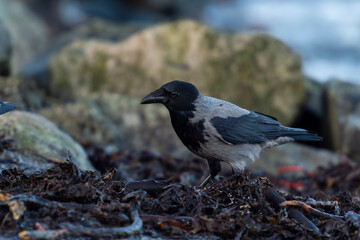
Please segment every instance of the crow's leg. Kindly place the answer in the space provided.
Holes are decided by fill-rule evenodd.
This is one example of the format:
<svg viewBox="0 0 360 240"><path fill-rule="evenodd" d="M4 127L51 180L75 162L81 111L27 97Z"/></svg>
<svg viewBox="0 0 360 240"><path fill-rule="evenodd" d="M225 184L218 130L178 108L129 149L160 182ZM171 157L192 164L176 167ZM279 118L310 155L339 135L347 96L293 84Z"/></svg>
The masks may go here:
<svg viewBox="0 0 360 240"><path fill-rule="evenodd" d="M210 170L210 175L208 175L204 181L200 184L200 187L204 186L218 174L221 170L221 168L220 161L212 159L207 159Z"/></svg>

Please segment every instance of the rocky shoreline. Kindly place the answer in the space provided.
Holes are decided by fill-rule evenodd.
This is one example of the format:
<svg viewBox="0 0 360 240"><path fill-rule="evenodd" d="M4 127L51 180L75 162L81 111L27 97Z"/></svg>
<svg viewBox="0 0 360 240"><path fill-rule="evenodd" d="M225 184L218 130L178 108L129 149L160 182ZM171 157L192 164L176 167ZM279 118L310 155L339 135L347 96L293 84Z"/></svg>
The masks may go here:
<svg viewBox="0 0 360 240"><path fill-rule="evenodd" d="M146 167L137 179L168 179L172 174L181 185L171 184L167 188L174 192L179 187L182 195L192 198L197 191L211 195L206 201L211 201L225 192L222 188L226 185L227 191L237 191L231 184L243 186L235 176L222 183L215 183L211 190L192 188L188 190L188 185L197 185L206 168L205 161L197 159L180 143L172 129L165 109L140 105L140 97L166 82L176 79L194 82L204 94L229 101L248 109L275 116L285 125L309 129L324 137L324 141L317 145L294 144L265 151L259 160L250 167L255 174L265 170L264 176L277 176L277 170L283 166L297 165L308 171L320 171L321 167L331 168L346 163L349 168L360 164L360 149L357 144L360 139L360 85L338 80L320 83L303 75L301 67L301 56L280 41L268 35L254 32L231 33L209 28L191 20L184 20L162 23L151 26L127 24L119 25L108 23L102 20L94 20L57 40L50 46L45 42L48 33L45 26L17 0L12 7L23 13L19 22L12 22L11 12L0 16L0 99L16 103L18 110L0 116L1 149L0 154L0 185L8 187L6 191L2 189L0 194L29 194L36 186L14 191L11 186L21 189L21 185L39 175L44 182L45 175L52 171L68 174L63 168L79 167L78 171L87 176L97 175L96 181L104 181L99 172L104 174L114 168L120 173L114 181L126 181L135 180L133 175L147 160L138 156L143 150L153 153L148 161L155 161L153 172ZM166 225L145 225L146 221L156 221L141 215L144 226L158 228L156 232L172 232L176 226L178 233L191 237L191 233L204 232L214 234L214 239L223 236L221 231L209 231L210 215L196 215L197 222L190 230L176 220L161 220ZM0 229L30 230L32 222L17 228L18 222L10 220L9 209L4 205L11 198L6 198L1 206L0 218L4 223ZM358 211L354 204L359 196L358 189L352 189L355 198L339 200L343 207L340 216L345 217L347 211ZM276 228L293 227L289 234L295 238L299 227L289 222L280 214L274 218ZM240 206L253 209L265 199L257 197L249 206L237 195ZM187 164L173 172L166 168L180 159ZM346 230L353 229L359 221L346 220ZM100 195L106 192L101 184L91 182ZM135 153L136 157L118 158L122 152ZM112 196L123 204L131 204L123 200L124 194L115 198L115 191ZM228 210L229 205L224 204L221 209L217 209L216 215ZM354 170L350 181L356 182L360 175ZM257 180L248 179L246 184L259 187ZM122 221L130 224L131 213L127 212ZM245 224L247 236L252 236L251 227ZM326 238L326 234L322 236L307 232L313 238ZM248 213L237 213L249 216L235 220L240 222L250 218ZM9 178L11 174L20 178L19 183ZM301 192L301 201L305 201L307 192ZM29 33L20 27L26 23ZM335 201L333 197L326 196L324 200ZM35 196L50 199L41 193ZM95 205L99 199L88 201ZM166 212L156 211L151 214L162 214ZM315 223L321 225L320 219L315 219ZM73 194L84 189L80 186ZM226 168L222 175L230 174ZM159 194L157 198L170 197ZM24 38L22 34L29 34L29 38ZM266 231L270 231L270 225L266 225ZM356 233L348 233L355 239ZM253 219L254 226L258 226L257 222ZM178 201L170 198L165 201ZM336 214L333 208L329 213ZM325 226L321 231L329 230ZM288 196L288 200L295 200Z"/></svg>

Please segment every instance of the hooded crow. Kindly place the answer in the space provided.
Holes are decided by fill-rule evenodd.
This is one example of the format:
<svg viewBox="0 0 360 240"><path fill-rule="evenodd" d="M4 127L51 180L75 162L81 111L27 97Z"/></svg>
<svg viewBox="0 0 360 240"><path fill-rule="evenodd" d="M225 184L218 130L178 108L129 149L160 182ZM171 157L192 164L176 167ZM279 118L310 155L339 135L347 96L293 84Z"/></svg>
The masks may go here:
<svg viewBox="0 0 360 240"><path fill-rule="evenodd" d="M200 186L206 185L208 181L212 179L220 172L221 168L220 162L227 162L232 168L234 173L238 173L242 171L246 165L256 160L263 149L294 141L321 141L322 137L303 129L286 127L281 125L276 118L253 111L246 110L229 102L215 98L201 95L195 86L189 83L181 81L173 81L164 85L157 90L149 94L142 99L141 104L161 103L169 110L172 125L176 133L185 146L193 153L207 160L210 168L210 174Z"/></svg>

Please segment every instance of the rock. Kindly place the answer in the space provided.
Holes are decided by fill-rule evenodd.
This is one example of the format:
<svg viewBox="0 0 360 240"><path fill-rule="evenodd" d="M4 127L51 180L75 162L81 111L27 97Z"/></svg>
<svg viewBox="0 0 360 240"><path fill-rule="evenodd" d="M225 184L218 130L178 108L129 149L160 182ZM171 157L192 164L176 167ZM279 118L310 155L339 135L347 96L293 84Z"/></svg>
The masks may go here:
<svg viewBox="0 0 360 240"><path fill-rule="evenodd" d="M68 135L57 128L53 123L41 116L36 114L20 111L13 111L0 117L0 135L5 137L5 139L13 139L13 147L7 149L2 147L1 155L2 163L0 166L1 171L15 166L20 169L26 169L30 172L33 172L46 169L50 167L54 161L65 161L71 153L71 159L80 169L93 170L91 163L88 160L85 152L81 146L77 143Z"/></svg>
<svg viewBox="0 0 360 240"><path fill-rule="evenodd" d="M59 105L41 110L40 114L46 117L55 123L58 127L71 135L76 141L86 144L92 144L96 146L112 146L116 149L135 149L139 150L147 148L155 149L162 153L171 154L180 157L189 156L190 152L186 149L177 137L172 128L167 110L159 106L151 106L145 109L140 103L140 98L110 93L99 94L93 94L82 100L64 105Z"/></svg>
<svg viewBox="0 0 360 240"><path fill-rule="evenodd" d="M119 41L149 25L146 24L137 24L133 23L123 24L115 24L98 19L96 19L91 21L87 24L79 27L72 31L60 36L42 53L38 55L28 63L21 69L21 75L28 79L36 81L37 85L45 89L48 87L49 81L49 67L52 56L62 49L62 48L76 39L78 40L82 39L84 40L95 39L105 41Z"/></svg>
<svg viewBox="0 0 360 240"><path fill-rule="evenodd" d="M306 108L306 112L310 113L316 117L316 118L320 119L322 118L324 114L323 99L323 94L325 90L325 88L323 84L313 79L307 78L305 78L306 95L306 99L304 103L304 107Z"/></svg>
<svg viewBox="0 0 360 240"><path fill-rule="evenodd" d="M0 77L0 87L1 85L0 92L0 99L4 101L12 102L18 105L18 108L23 108L24 104L23 105L23 100L21 94L19 90L19 83L18 79L13 78L9 77Z"/></svg>
<svg viewBox="0 0 360 240"><path fill-rule="evenodd" d="M319 135L325 137L327 130L324 126L324 99L323 99L325 88L324 84L312 79L305 77L305 100L298 111L299 112L295 120L291 125L293 127L301 128L318 133ZM321 147L323 148L327 146L324 140L319 142L311 142L311 146Z"/></svg>
<svg viewBox="0 0 360 240"><path fill-rule="evenodd" d="M360 111L356 111L358 113L349 115L344 125L345 125L343 145L343 151L345 155L351 159L352 159L357 162L360 162L360 151L359 147L360 137ZM360 110L360 106L358 109Z"/></svg>
<svg viewBox="0 0 360 240"><path fill-rule="evenodd" d="M18 109L21 110L35 111L51 103L46 99L45 94L43 90L38 88L35 83L31 81L27 81L27 79L23 79L19 77L11 76L13 77L0 77L0 99L3 100L15 103L18 105Z"/></svg>
<svg viewBox="0 0 360 240"><path fill-rule="evenodd" d="M7 30L1 20L0 21L0 76L8 76L10 73L10 69L11 51L11 42L9 34Z"/></svg>
<svg viewBox="0 0 360 240"><path fill-rule="evenodd" d="M334 80L326 84L326 95L325 93L326 109L325 122L328 128L328 137L330 146L335 150L358 162L360 161L360 149L358 145L360 141L360 86L352 83L337 81Z"/></svg>
<svg viewBox="0 0 360 240"><path fill-rule="evenodd" d="M89 144L97 146L103 146L112 145L121 146L122 149L127 148L131 140L127 141L126 140L121 130L121 126L115 124L114 119L109 118L109 116L105 115L99 104L92 99L87 99L75 103L63 105L56 105L40 110L40 114L51 120L53 122L61 129L68 133L78 142L85 144Z"/></svg>
<svg viewBox="0 0 360 240"><path fill-rule="evenodd" d="M124 93L140 97L164 83L176 79L190 81L197 85L202 93L221 98L250 109L276 116L284 124L289 124L294 120L305 97L305 87L304 78L301 72L301 58L281 42L266 35L249 33L233 34L218 32L192 21L181 21L158 25L139 32L124 40L117 43L112 43L100 41L76 41L52 57L50 90L53 95L65 100L80 98L95 92L107 92Z"/></svg>
<svg viewBox="0 0 360 240"><path fill-rule="evenodd" d="M12 73L18 73L22 66L29 61L47 45L49 39L47 26L34 14L27 7L22 1L16 0L2 0L0 3L0 19L8 30L11 38L13 49L11 64Z"/></svg>
<svg viewBox="0 0 360 240"><path fill-rule="evenodd" d="M267 149L261 153L260 158L249 166L249 168L254 169L260 169L264 170L269 173L276 175L279 168L285 166L294 165L303 167L306 171L311 171L315 170L318 166L327 166L330 164L335 164L339 162L339 159L337 155L327 150L315 148L304 145L297 143L289 143L284 145L279 146L269 149Z"/></svg>

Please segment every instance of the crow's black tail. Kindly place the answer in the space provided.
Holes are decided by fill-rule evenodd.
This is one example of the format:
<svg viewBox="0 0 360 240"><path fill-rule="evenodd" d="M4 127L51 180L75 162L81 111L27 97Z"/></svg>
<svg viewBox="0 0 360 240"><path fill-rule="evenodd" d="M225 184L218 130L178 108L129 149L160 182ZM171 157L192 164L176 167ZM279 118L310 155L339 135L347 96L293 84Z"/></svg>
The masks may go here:
<svg viewBox="0 0 360 240"><path fill-rule="evenodd" d="M281 132L283 137L284 136L289 137L297 141L319 141L323 140L323 138L315 133L307 130L298 128L282 127Z"/></svg>

